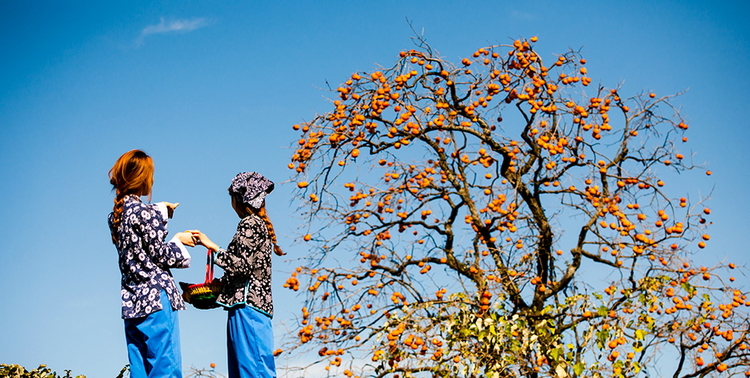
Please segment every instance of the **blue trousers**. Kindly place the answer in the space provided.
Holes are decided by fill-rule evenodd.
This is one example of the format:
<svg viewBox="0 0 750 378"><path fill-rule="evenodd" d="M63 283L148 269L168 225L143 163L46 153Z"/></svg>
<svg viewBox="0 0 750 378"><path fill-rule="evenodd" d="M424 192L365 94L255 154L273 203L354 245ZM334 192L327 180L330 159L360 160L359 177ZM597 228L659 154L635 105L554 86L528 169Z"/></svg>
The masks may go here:
<svg viewBox="0 0 750 378"><path fill-rule="evenodd" d="M130 368L130 378L152 378L156 377L175 378L182 378L182 365L177 311L173 310L166 293L162 290L160 299L163 309L141 318L125 319L125 331Z"/></svg>
<svg viewBox="0 0 750 378"><path fill-rule="evenodd" d="M271 318L263 313L250 307L244 306L239 306L228 309L227 335L228 357L228 368L229 378L276 378L275 362L273 354L273 334Z"/></svg>

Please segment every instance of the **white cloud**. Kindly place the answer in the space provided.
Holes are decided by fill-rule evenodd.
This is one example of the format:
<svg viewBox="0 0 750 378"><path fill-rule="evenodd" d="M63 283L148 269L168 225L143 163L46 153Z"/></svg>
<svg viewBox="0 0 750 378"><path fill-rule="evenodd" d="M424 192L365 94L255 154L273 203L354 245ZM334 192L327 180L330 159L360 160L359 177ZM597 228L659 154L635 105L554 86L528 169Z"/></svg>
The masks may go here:
<svg viewBox="0 0 750 378"><path fill-rule="evenodd" d="M145 37L149 35L171 33L185 33L207 26L209 23L208 19L202 17L198 18L177 20L168 20L161 18L159 23L154 25L150 25L144 28L136 42L138 44L142 44Z"/></svg>

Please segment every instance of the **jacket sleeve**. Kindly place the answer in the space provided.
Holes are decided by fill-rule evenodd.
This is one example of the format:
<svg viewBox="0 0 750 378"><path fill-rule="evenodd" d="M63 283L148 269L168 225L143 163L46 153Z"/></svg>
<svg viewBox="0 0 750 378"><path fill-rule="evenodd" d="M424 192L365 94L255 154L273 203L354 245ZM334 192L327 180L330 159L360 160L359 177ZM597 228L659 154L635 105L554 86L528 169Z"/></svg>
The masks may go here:
<svg viewBox="0 0 750 378"><path fill-rule="evenodd" d="M141 235L144 250L148 253L154 263L163 269L176 268L183 268L189 266L190 256L185 254L178 244L173 242L166 243L165 239L168 233L166 226L167 224L166 219L156 207L152 205L143 205L139 210L137 216L140 220L136 223L140 226L137 232Z"/></svg>
<svg viewBox="0 0 750 378"><path fill-rule="evenodd" d="M242 220L239 225L236 233L226 250L220 250L216 257L216 265L222 268L227 275L237 277L249 276L253 271L259 268L259 264L263 262L261 249L268 238L268 232L265 224L261 219L254 217L247 217Z"/></svg>

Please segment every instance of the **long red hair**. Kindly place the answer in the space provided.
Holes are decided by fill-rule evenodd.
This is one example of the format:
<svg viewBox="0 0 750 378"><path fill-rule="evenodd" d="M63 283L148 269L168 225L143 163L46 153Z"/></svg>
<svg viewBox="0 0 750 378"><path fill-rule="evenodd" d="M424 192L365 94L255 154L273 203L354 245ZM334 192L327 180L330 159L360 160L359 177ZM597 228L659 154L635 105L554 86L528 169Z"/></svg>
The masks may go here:
<svg viewBox="0 0 750 378"><path fill-rule="evenodd" d="M139 196L150 195L153 184L154 165L151 157L141 150L131 150L122 155L115 163L108 173L115 195L113 210L113 230L116 230L120 224L124 201L124 197L131 194ZM113 242L116 242L115 232L113 231L112 236Z"/></svg>
<svg viewBox="0 0 750 378"><path fill-rule="evenodd" d="M266 212L265 204L257 210L248 207L248 209L260 217L266 224L269 235L273 244L274 253L280 256L285 254L279 246L278 247L276 234L272 223Z"/></svg>

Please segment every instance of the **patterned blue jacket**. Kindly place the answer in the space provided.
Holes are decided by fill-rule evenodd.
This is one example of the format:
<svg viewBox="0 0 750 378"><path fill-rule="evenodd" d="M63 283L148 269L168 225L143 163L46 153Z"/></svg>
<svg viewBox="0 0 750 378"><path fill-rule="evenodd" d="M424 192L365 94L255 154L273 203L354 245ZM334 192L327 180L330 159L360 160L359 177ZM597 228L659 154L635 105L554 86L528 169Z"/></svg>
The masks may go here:
<svg viewBox="0 0 750 378"><path fill-rule="evenodd" d="M185 248L176 238L169 242L164 242L168 232L166 228L167 223L166 208L160 209L158 204L143 204L138 196L129 195L124 198L124 206L119 227L115 231L112 221L113 213L109 214L108 222L110 228L116 236L116 245L119 256L119 266L122 276L121 284L122 314L123 319L139 318L161 310L160 291L164 289L174 310L185 310L184 302L171 274L170 268L187 268L190 263L190 257Z"/></svg>

